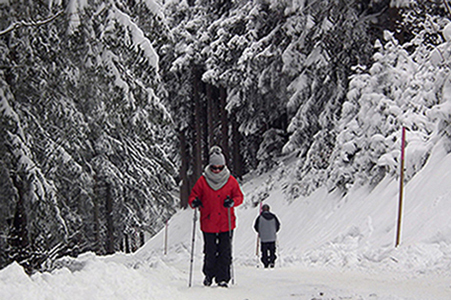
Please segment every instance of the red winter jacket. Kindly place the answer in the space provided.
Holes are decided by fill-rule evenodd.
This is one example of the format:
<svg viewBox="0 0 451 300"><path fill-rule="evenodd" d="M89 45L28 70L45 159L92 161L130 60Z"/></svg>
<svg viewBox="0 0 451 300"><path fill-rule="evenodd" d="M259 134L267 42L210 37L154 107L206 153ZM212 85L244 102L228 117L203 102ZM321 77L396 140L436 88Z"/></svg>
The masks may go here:
<svg viewBox="0 0 451 300"><path fill-rule="evenodd" d="M243 203L243 194L236 179L232 176L230 176L226 184L220 189L216 191L209 186L204 176L201 176L198 180L193 188L189 197L189 204L192 208L192 201L197 197L202 203L202 207L200 207L200 217L201 231L209 233L220 233L229 231L228 209L223 206L224 200L229 196L234 202L234 207L238 206ZM231 218L231 230L235 228L235 222L236 218L234 212L234 208L230 208Z"/></svg>

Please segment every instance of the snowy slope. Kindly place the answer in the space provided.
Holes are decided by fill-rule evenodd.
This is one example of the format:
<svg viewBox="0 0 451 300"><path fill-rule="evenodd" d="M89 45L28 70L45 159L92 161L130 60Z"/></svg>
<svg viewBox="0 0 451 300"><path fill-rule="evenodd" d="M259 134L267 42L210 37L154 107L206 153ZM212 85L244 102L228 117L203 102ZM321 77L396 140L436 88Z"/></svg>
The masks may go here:
<svg viewBox="0 0 451 300"><path fill-rule="evenodd" d="M355 189L343 198L333 193L329 194L322 188L308 198L296 200L292 203L286 203L281 189L289 178L289 174L282 175L275 173L265 175L246 182L243 186L247 202L238 211L238 227L234 244L235 259L241 263L255 262L256 235L252 228L253 223L258 213L258 208L251 205L254 196L266 192L270 196L263 202L270 204L273 212L277 214L282 224L282 228L279 237L280 255L283 265L294 263L301 263L305 265L332 266L351 268L377 267L381 263L383 269L390 267L397 269L403 264L402 269L408 272L426 267L427 271L445 271L450 268L451 258L446 255L451 239L451 156L446 154L440 143L433 152L425 168L404 187L404 207L401 242L401 247L394 249L398 211L399 185L397 179L387 178L371 191L366 188ZM181 211L169 222L169 249L190 248L193 211ZM163 253L164 232L161 232L135 255L139 257L148 255L154 251ZM421 260L426 266L407 261L408 259ZM201 241L200 231L197 231L196 241ZM394 260L398 260L398 264L392 265ZM394 258L398 255L402 256L398 259Z"/></svg>
<svg viewBox="0 0 451 300"><path fill-rule="evenodd" d="M405 200L402 229L402 242L400 247L394 248L399 188L396 178L387 178L374 189L362 188L353 190L344 197L320 189L309 197L287 202L282 189L289 183L292 165L289 160L272 173L247 179L243 186L246 202L237 210L238 224L233 243L235 284L226 290L215 287L206 288L201 285L202 241L198 223L196 230L194 278L192 288L188 288L189 257L192 239L193 210L180 211L168 222L168 252L164 255L165 231L160 232L134 255L117 254L107 257L97 257L92 254L85 254L76 259L65 258L58 263L62 266L51 273L35 274L29 278L16 263L0 271L0 299L309 299L451 299L451 158L438 143L425 167L405 187ZM252 225L258 213L258 206L254 205L263 194L282 224L278 242L279 248L276 269L267 271L257 267L256 238Z"/></svg>

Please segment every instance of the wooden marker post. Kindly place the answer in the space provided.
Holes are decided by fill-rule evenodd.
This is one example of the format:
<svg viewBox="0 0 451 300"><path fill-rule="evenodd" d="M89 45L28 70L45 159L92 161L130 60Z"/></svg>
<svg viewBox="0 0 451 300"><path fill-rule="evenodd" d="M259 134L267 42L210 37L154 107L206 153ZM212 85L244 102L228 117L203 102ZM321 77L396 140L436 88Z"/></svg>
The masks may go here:
<svg viewBox="0 0 451 300"><path fill-rule="evenodd" d="M405 153L405 136L406 128L402 126L402 131L401 152L400 173L400 182L399 201L398 214L396 238L395 247L398 247L400 243L401 237L402 212L403 210L403 197L404 175Z"/></svg>

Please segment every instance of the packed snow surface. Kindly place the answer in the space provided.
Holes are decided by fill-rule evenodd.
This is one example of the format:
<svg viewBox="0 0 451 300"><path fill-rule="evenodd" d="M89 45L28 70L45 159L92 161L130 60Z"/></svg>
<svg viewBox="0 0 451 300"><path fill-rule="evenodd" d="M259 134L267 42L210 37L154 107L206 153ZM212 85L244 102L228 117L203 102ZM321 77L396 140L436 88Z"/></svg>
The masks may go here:
<svg viewBox="0 0 451 300"><path fill-rule="evenodd" d="M399 195L399 183L397 178L386 178L375 188L363 187L355 188L345 195L320 189L308 197L289 199L285 191L292 177L293 164L287 158L275 171L258 176L250 176L243 181L242 187L245 194L245 203L237 210L238 224L233 243L234 260L233 264L234 282L228 289L202 286L202 238L197 221L194 249L194 267L192 287L188 287L194 210L181 210L168 222L168 226L133 254L117 254L103 258L90 253L71 258L60 259L52 272L36 273L28 277L17 263L0 271L0 299L59 299L197 299L306 299L310 300L329 299L451 299L451 157L439 142L432 153L425 167L405 185L401 240L400 246L395 248ZM278 238L278 259L275 269L261 269L256 253L257 238L252 226L259 211L259 200L269 204L282 223Z"/></svg>

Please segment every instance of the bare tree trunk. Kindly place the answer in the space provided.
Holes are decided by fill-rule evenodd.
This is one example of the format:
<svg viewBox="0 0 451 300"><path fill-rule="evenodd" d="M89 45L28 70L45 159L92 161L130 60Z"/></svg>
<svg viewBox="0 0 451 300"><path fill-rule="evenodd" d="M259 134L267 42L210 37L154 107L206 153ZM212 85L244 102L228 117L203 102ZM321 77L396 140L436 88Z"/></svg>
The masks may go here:
<svg viewBox="0 0 451 300"><path fill-rule="evenodd" d="M241 179L243 175L242 160L241 154L240 150L241 136L239 132L239 125L235 117L232 117L232 155L232 171L233 173L236 177Z"/></svg>
<svg viewBox="0 0 451 300"><path fill-rule="evenodd" d="M140 247L144 246L145 242L145 236L143 231L140 231L139 234L140 243L139 247Z"/></svg>
<svg viewBox="0 0 451 300"><path fill-rule="evenodd" d="M202 147L202 160L204 163L208 162L209 158L210 136L210 121L212 120L209 120L211 117L209 109L210 104L209 101L208 96L207 98L204 94L201 98L202 99L201 104L201 121L202 127L201 125L202 133L202 142L203 140ZM201 83L201 74L199 74L199 80Z"/></svg>
<svg viewBox="0 0 451 300"><path fill-rule="evenodd" d="M23 180L18 174L13 177L13 183L18 193L18 197L17 201L16 208L12 225L12 233L10 236L10 244L14 247L18 248L18 250L26 248L29 244L27 225L27 218L24 203L25 203L26 185Z"/></svg>
<svg viewBox="0 0 451 300"><path fill-rule="evenodd" d="M28 255L26 248L27 249L29 245L27 217L25 207L25 197L27 193L28 185L19 175L13 175L12 177L14 186L17 190L18 196L15 213L13 219L12 218L11 230L9 234L9 244L13 247L12 254L14 260L20 263L27 259ZM31 266L26 266L27 268L28 269Z"/></svg>
<svg viewBox="0 0 451 300"><path fill-rule="evenodd" d="M221 121L221 144L224 155L225 154L227 165L231 166L230 165L230 159L229 138L229 129L228 114L226 110L226 100L227 96L225 88L221 87L220 88L220 97L219 97Z"/></svg>
<svg viewBox="0 0 451 300"><path fill-rule="evenodd" d="M179 133L181 157L180 180L181 180L180 189L180 205L182 208L186 208L188 204L188 199L190 191L190 184L187 172L188 172L189 157L187 147L187 143L185 133L185 131L180 130Z"/></svg>
<svg viewBox="0 0 451 300"><path fill-rule="evenodd" d="M100 230L99 208L100 190L97 173L94 176L94 200L93 220L94 228L93 227L94 233L94 245L93 249L95 253L100 254L101 252Z"/></svg>
<svg viewBox="0 0 451 300"><path fill-rule="evenodd" d="M125 253L131 253L130 242L129 234L127 233L124 234L125 244Z"/></svg>
<svg viewBox="0 0 451 300"><path fill-rule="evenodd" d="M108 254L112 254L115 252L114 245L114 231L113 210L113 199L111 193L111 185L110 183L106 183L106 201L105 205L106 211L107 231L106 244L106 253Z"/></svg>
<svg viewBox="0 0 451 300"><path fill-rule="evenodd" d="M195 67L193 67L193 78L194 82L193 86L194 108L195 138L194 149L194 172L193 177L197 178L201 176L203 164L202 163L202 130L201 119L202 109L200 95L200 80L197 75Z"/></svg>
<svg viewBox="0 0 451 300"><path fill-rule="evenodd" d="M212 87L210 84L206 84L206 96L207 106L206 110L207 118L207 124L208 130L207 145L208 149L215 145L214 136L214 102L212 96Z"/></svg>
<svg viewBox="0 0 451 300"><path fill-rule="evenodd" d="M214 144L214 116L213 112L214 108L214 103L213 99L212 90L213 87L209 84L207 84L206 87L207 108L207 116L208 136L208 141L209 147L213 146Z"/></svg>
<svg viewBox="0 0 451 300"><path fill-rule="evenodd" d="M28 249L30 244L28 233L28 224L25 205L25 198L29 191L29 184L25 176L21 177L20 175L14 174L12 177L14 187L16 188L18 195L14 216L12 220L8 221L10 226L10 230L8 238L8 242L12 248L9 255L12 259L22 265L27 273L31 275L32 269L32 263L29 259L31 254Z"/></svg>

